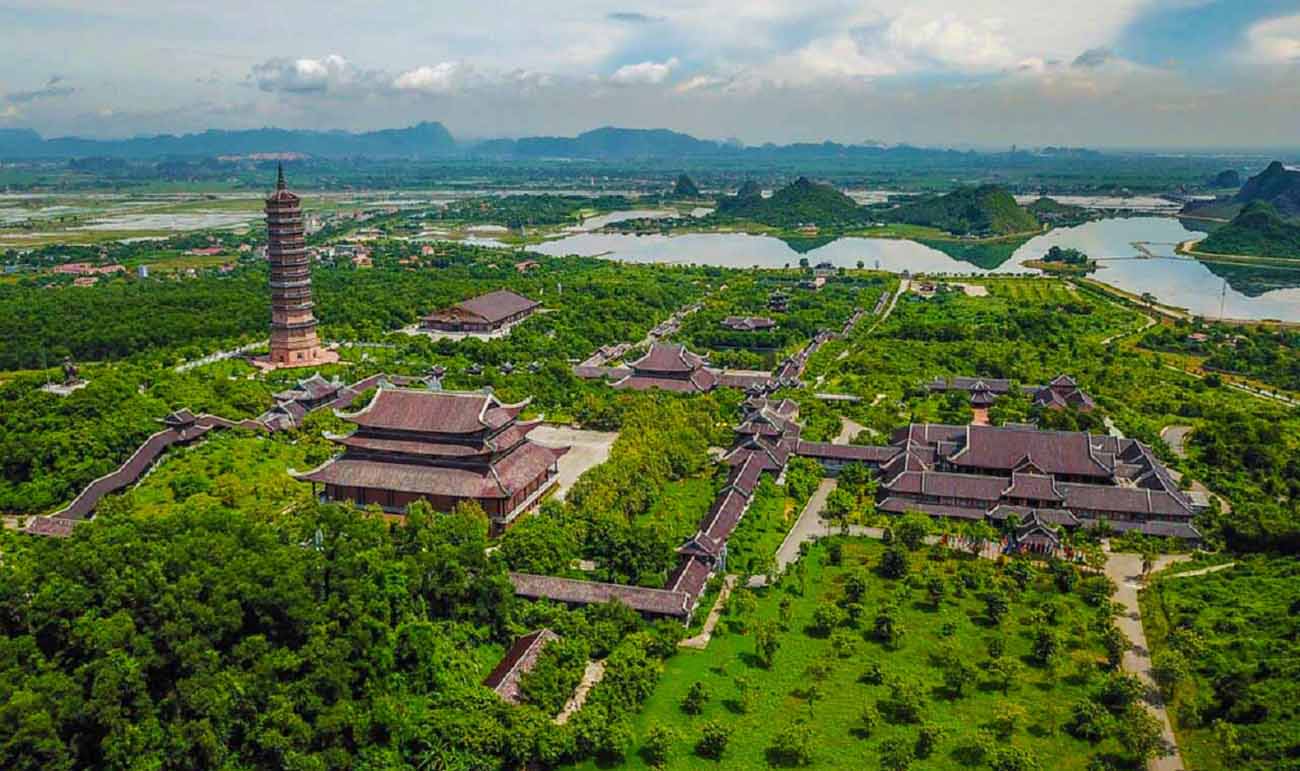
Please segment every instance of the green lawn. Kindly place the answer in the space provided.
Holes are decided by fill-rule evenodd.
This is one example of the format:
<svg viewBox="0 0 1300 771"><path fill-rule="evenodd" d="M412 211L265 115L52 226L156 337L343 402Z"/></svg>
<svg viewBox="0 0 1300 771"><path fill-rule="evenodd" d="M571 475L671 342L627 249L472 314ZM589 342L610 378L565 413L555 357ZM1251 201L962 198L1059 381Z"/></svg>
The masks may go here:
<svg viewBox="0 0 1300 771"><path fill-rule="evenodd" d="M967 589L957 598L959 569L986 571L991 581L995 566L947 551L934 560L928 551L911 555L911 573L943 578L948 592L939 610L931 610L924 588L906 588L909 582L883 579L875 570L885 547L877 541L843 540L843 565L830 566L827 547L819 543L804 560L806 589L801 596L797 571L760 597L753 617L724 619L707 651L683 650L667 662L659 684L633 722L634 744L628 748L626 767L647 768L638 751L652 726L669 726L677 733L666 768L754 769L771 766L768 750L776 733L797 721L807 721L815 734L813 768L878 768L878 748L890 737L904 736L910 745L919 732L917 725L894 725L884 720L869 738L857 734L858 714L888 693L888 686L863 683L858 678L875 662L887 677L900 676L921 684L925 697L921 720L941 727L944 735L928 759L914 761L912 768L962 768L973 760L963 752L986 729L1000 703L1021 705L1026 713L1008 742L1031 752L1044 769L1085 769L1093 753L1115 750L1110 739L1094 747L1059 730L1069 717L1071 705L1094 691L1102 677L1100 636L1084 623L1095 614L1075 596L1059 594L1045 575L1039 575L1012 603L1000 629L988 624L978 590ZM1029 615L1046 602L1061 608L1057 630L1062 643L1056 676L1025 662L1018 683L1006 697L980 683L968 687L964 697L949 696L933 658L944 646L952 646L959 656L975 664L983 681L988 638L1002 637L1006 657L1027 661L1036 628ZM831 640L808 631L817 604L840 599L846 574L867 570L862 630L843 627L856 648L845 657L834 655ZM901 601L901 620L906 630L900 650L891 650L868 637L877 609L892 596ZM761 620L781 623L780 646L770 670L756 665L754 636L740 630ZM691 751L706 721L719 721L731 730L731 739L721 762L703 760ZM699 715L687 715L679 705L697 680L712 695ZM828 661L830 671L817 686L822 696L810 705L806 693L817 677L808 673L809 663ZM740 710L736 677L748 678L757 694L748 713ZM940 634L945 624L952 624L951 637ZM785 613L780 606L786 596L792 601Z"/></svg>

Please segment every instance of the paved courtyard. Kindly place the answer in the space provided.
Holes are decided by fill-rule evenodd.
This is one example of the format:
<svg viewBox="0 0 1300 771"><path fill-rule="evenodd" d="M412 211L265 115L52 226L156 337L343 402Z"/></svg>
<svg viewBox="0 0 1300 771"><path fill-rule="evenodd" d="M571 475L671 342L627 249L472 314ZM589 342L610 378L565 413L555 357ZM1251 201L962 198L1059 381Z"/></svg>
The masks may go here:
<svg viewBox="0 0 1300 771"><path fill-rule="evenodd" d="M558 461L559 486L556 497L562 501L571 486L586 470L603 462L609 457L611 447L618 436L618 432L607 432L583 430L560 426L542 425L530 432L529 438L544 446L553 447L571 446L571 450Z"/></svg>

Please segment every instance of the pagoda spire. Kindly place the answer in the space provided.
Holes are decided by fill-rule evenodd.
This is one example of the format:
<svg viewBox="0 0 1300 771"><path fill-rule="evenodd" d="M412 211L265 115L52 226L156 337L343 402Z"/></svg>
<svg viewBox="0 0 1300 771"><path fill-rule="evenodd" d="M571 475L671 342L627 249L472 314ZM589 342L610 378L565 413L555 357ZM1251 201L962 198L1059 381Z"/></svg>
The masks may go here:
<svg viewBox="0 0 1300 771"><path fill-rule="evenodd" d="M277 175L276 190L278 191L286 189L286 183L284 175L282 163L277 163Z"/></svg>

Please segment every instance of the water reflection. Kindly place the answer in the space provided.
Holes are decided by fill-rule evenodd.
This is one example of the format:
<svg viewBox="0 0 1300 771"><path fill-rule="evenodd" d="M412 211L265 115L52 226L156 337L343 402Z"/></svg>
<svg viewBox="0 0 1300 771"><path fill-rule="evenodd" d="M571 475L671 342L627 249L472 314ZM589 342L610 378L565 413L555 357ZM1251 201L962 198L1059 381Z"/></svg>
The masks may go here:
<svg viewBox="0 0 1300 771"><path fill-rule="evenodd" d="M867 267L895 272L962 273L1032 273L1021 263L1042 257L1052 245L1080 249L1104 266L1093 275L1099 280L1134 294L1150 293L1165 303L1213 318L1222 314L1228 318L1300 320L1300 270L1236 268L1175 256L1176 244L1204 235L1172 217L1138 217L1105 219L1036 236L1018 247L1003 245L998 250L964 242L918 242L893 239L839 238L823 244L800 242L796 246L774 237L731 233L697 233L672 236L584 233L537 245L533 250L550 255L604 256L624 261L776 268L798 264L802 257L814 264L828 262L837 267L855 267L860 261Z"/></svg>

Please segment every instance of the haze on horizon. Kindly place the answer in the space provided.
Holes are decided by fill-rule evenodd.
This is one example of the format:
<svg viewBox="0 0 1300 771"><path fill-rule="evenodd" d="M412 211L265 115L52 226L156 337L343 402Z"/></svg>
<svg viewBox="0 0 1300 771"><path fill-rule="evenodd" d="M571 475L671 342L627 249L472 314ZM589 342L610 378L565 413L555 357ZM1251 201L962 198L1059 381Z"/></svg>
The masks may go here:
<svg viewBox="0 0 1300 771"><path fill-rule="evenodd" d="M1099 147L1279 147L1300 145L1300 3L1295 0L1098 0L1085 4L1040 0L865 0L755 0L743 3L540 1L422 3L404 0L262 3L129 0L109 4L85 0L0 0L0 47L7 52L0 76L0 128L31 128L47 136L109 137L257 127L369 130L438 119L458 138L573 134L602 125L675 129L708 138L737 138L747 143L835 140L995 147L1054 144Z"/></svg>

